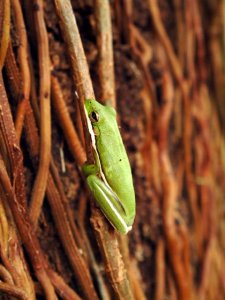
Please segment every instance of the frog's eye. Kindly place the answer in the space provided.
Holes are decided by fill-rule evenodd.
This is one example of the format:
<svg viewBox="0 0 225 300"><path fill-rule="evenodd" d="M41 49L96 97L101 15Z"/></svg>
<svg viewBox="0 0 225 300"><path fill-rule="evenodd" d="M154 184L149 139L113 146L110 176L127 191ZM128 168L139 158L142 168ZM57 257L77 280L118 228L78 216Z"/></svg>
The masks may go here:
<svg viewBox="0 0 225 300"><path fill-rule="evenodd" d="M90 115L90 118L91 122L98 122L99 118L99 114L97 113L98 112L92 111Z"/></svg>

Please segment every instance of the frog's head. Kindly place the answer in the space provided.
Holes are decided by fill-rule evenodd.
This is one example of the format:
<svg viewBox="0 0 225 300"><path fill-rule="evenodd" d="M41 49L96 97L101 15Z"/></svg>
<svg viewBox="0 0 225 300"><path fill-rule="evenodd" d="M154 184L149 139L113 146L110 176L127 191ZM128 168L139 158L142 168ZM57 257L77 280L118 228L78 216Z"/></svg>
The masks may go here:
<svg viewBox="0 0 225 300"><path fill-rule="evenodd" d="M85 105L85 109L89 119L91 122L93 127L94 126L103 123L111 118L116 118L116 112L114 108L107 106L102 105L102 104L97 101L93 99L86 99L84 105Z"/></svg>

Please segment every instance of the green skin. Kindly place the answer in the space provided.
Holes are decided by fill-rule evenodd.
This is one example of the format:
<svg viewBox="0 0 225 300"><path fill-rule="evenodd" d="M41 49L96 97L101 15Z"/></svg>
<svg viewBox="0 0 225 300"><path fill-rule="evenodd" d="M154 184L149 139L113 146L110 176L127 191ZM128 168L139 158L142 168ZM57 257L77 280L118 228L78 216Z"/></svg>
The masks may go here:
<svg viewBox="0 0 225 300"><path fill-rule="evenodd" d="M85 107L88 117L89 128L92 138L92 142L95 153L96 165L85 164L82 169L87 178L87 183L94 197L104 214L116 230L125 235L130 229L131 230L135 215L135 197L131 171L130 164L127 155L119 130L116 119L116 112L112 107L104 106L99 103L95 100L85 100Z"/></svg>

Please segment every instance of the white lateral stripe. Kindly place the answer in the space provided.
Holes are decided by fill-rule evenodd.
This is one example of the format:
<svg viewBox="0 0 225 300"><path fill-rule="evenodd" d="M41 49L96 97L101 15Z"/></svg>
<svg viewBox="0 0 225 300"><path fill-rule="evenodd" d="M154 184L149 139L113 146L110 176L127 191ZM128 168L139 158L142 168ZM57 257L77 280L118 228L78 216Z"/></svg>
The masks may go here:
<svg viewBox="0 0 225 300"><path fill-rule="evenodd" d="M95 135L93 130L92 125L90 120L86 109L84 105L84 109L87 121L89 132L91 136L92 145L93 147L96 151L97 152L95 139Z"/></svg>
<svg viewBox="0 0 225 300"><path fill-rule="evenodd" d="M106 200L110 207L116 215L116 216L120 221L124 227L125 229L126 227L126 231L127 233L130 229L131 230L130 226L128 227L124 220L123 220L121 216L112 204L111 202L105 195L101 189L97 184L96 186L98 189L102 194Z"/></svg>
<svg viewBox="0 0 225 300"><path fill-rule="evenodd" d="M103 172L100 160L98 151L97 149L95 135L93 129L92 124L89 118L88 113L84 105L84 109L87 121L89 132L91 136L92 145L95 151L98 161L100 169L100 171L99 169L102 178L106 185L110 188L110 187L107 181Z"/></svg>

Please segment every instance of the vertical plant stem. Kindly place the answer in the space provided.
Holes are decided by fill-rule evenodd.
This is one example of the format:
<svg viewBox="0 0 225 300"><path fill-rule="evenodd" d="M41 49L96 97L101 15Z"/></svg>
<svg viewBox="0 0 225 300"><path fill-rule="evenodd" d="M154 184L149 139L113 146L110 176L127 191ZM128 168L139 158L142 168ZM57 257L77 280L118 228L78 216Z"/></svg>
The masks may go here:
<svg viewBox="0 0 225 300"><path fill-rule="evenodd" d="M80 110L84 133L87 158L90 163L94 162L94 158L91 145L91 139L88 128L87 121L84 110L84 103L85 99L93 99L95 98L88 67L84 51L81 40L76 21L71 4L70 0L54 0L56 9L60 22L61 28L64 38L66 44L68 49L72 71L73 80L77 90L79 107Z"/></svg>
<svg viewBox="0 0 225 300"><path fill-rule="evenodd" d="M157 246L156 253L156 287L155 291L154 300L162 300L164 299L165 291L165 251L165 247L163 239L159 239Z"/></svg>
<svg viewBox="0 0 225 300"><path fill-rule="evenodd" d="M102 217L102 212L96 209L94 216L92 216L91 221L95 231L100 250L104 259L105 265L106 274L108 278L113 289L114 293L116 299L130 300L134 299L125 269L125 266L120 253L118 245L117 234L109 223L103 224L104 220Z"/></svg>
<svg viewBox="0 0 225 300"><path fill-rule="evenodd" d="M187 231L185 225L181 225L177 228L176 221L175 208L178 196L178 185L169 156L168 145L168 129L173 107L173 100L174 96L171 76L167 69L165 62L163 63L162 92L163 103L162 105L158 122L159 137L158 141L159 147L160 173L162 181L163 197L162 211L163 217L163 226L166 238L168 251L173 270L176 280L179 299L184 300L192 300L192 281L189 265L190 257L185 254L189 253L188 248L190 243L186 243ZM182 227L182 234L180 233ZM185 243L182 241L185 240Z"/></svg>
<svg viewBox="0 0 225 300"><path fill-rule="evenodd" d="M15 286L12 284L0 282L0 292L1 292L5 295L16 297L18 299L25 300L29 300L29 298L27 294L20 288Z"/></svg>
<svg viewBox="0 0 225 300"><path fill-rule="evenodd" d="M81 166L85 163L86 159L86 156L83 148L80 142L76 131L73 124L67 108L63 98L63 96L60 85L58 80L55 76L51 75L51 80L52 100L53 106L57 114L57 116L60 122L60 125L65 135L66 140L69 146L71 152L73 156L77 162L79 166Z"/></svg>
<svg viewBox="0 0 225 300"><path fill-rule="evenodd" d="M112 42L112 28L111 23L110 4L108 0L95 0L95 12L97 27L97 44L99 52L98 64L98 68L100 87L100 97L102 102L115 108L116 108L115 89L114 70L114 66Z"/></svg>
<svg viewBox="0 0 225 300"><path fill-rule="evenodd" d="M30 218L35 229L37 226L39 217L41 209L45 194L47 182L49 171L50 160L51 156L51 125L50 102L50 68L49 49L47 32L44 20L43 1L41 0L33 0L34 16L35 23L37 32L38 54L39 62L39 68L40 88L39 92L40 102L40 143L39 166L33 189L31 202L29 211L30 213Z"/></svg>
<svg viewBox="0 0 225 300"><path fill-rule="evenodd" d="M2 0L0 3L0 71L2 71L6 55L9 42L10 32L10 0Z"/></svg>
<svg viewBox="0 0 225 300"><path fill-rule="evenodd" d="M28 57L28 46L27 35L24 21L20 2L19 0L12 0L12 6L14 13L15 17L16 29L18 33L20 43L19 45L18 52L20 69L22 82L22 96L18 104L16 117L15 124L18 140L20 140L21 135L23 127L25 112L26 114L27 102L29 101L30 93L30 80L31 82L30 75Z"/></svg>

